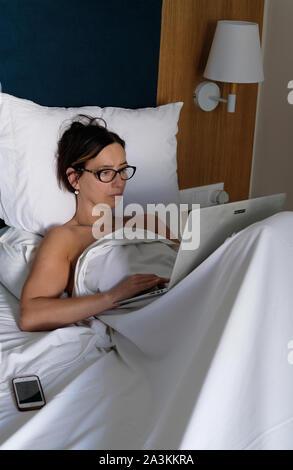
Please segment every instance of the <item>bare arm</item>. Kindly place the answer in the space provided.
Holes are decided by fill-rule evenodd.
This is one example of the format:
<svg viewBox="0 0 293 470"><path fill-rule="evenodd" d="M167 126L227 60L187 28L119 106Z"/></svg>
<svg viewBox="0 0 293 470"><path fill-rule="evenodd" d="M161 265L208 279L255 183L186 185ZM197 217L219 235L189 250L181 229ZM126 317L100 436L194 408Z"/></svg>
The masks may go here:
<svg viewBox="0 0 293 470"><path fill-rule="evenodd" d="M23 287L20 303L20 313L19 328L24 331L32 331L51 330L63 327L73 323L101 313L107 310L120 306L115 302L128 298L154 286L170 280L153 274L136 274L128 277L106 292L71 298L59 298L67 285L70 269L70 261L68 257L68 247L71 242L70 234L57 227L48 232L38 248L31 271Z"/></svg>
<svg viewBox="0 0 293 470"><path fill-rule="evenodd" d="M20 315L19 326L21 330L30 331L50 330L65 326L89 317L111 308L115 308L111 297L107 292L72 298L59 298L66 287L68 281L70 269L70 261L67 254L68 252L69 235L57 227L48 232L38 248L31 271L24 285L20 301Z"/></svg>

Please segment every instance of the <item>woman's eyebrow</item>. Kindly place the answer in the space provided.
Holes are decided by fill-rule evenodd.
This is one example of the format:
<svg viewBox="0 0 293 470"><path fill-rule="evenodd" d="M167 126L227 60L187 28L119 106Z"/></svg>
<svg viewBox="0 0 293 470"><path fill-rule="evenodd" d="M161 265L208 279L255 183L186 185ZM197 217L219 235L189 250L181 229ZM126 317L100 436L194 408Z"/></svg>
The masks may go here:
<svg viewBox="0 0 293 470"><path fill-rule="evenodd" d="M107 168L113 168L113 166L107 165L103 165L98 167L100 168L98 169ZM119 166L126 164L127 164L126 160L125 162L119 164Z"/></svg>

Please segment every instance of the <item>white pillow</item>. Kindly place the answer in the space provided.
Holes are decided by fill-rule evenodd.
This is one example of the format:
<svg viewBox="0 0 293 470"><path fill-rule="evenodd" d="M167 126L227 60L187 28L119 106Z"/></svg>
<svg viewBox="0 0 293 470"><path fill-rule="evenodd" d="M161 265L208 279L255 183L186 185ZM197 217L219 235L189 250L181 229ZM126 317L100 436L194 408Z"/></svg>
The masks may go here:
<svg viewBox="0 0 293 470"><path fill-rule="evenodd" d="M108 129L118 133L126 142L126 153L129 164L137 166L136 174L126 185L123 201L125 205L131 202L137 202L145 206L148 203L180 203L177 175L177 162L176 157L177 143L176 136L178 129L177 125L183 102L173 103L153 108L144 108L135 110L122 108L89 106L78 108L62 108L41 106L31 101L2 93L0 112L1 127L0 134L0 213L7 225L43 235L53 226L63 224L74 216L76 206L74 194L61 190L57 185L55 155L58 141L64 129L63 122L80 113L102 117L107 121Z"/></svg>
<svg viewBox="0 0 293 470"><path fill-rule="evenodd" d="M11 227L7 228L6 227L0 230L0 282L18 299L20 299L23 286L30 271L30 268L34 258L36 250L43 238L42 236Z"/></svg>

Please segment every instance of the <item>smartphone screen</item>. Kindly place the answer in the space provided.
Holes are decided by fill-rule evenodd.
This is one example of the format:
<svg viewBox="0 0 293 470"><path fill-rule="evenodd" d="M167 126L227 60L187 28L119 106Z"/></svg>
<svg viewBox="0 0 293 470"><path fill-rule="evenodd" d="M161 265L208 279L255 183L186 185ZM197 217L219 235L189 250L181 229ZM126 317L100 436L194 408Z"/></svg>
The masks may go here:
<svg viewBox="0 0 293 470"><path fill-rule="evenodd" d="M42 397L39 388L37 380L32 380L30 381L20 382L16 382L15 384L20 404L36 402L38 402L42 401Z"/></svg>
<svg viewBox="0 0 293 470"><path fill-rule="evenodd" d="M23 410L27 410L31 409L40 408L45 405L45 401L44 397L39 380L37 376L30 376L26 377L21 377L13 379L13 383L18 407Z"/></svg>

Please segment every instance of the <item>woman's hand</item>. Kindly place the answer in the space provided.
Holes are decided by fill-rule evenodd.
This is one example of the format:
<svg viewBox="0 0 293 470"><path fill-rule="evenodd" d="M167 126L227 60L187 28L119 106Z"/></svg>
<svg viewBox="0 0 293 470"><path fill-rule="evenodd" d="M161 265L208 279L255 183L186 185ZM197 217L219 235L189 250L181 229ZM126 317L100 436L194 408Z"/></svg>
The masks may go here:
<svg viewBox="0 0 293 470"><path fill-rule="evenodd" d="M161 277L154 274L136 274L130 276L126 279L117 284L114 288L110 289L107 293L110 297L115 307L120 305L115 302L126 299L130 298L142 292L150 289L156 285L163 288L165 283L170 281L170 278Z"/></svg>

